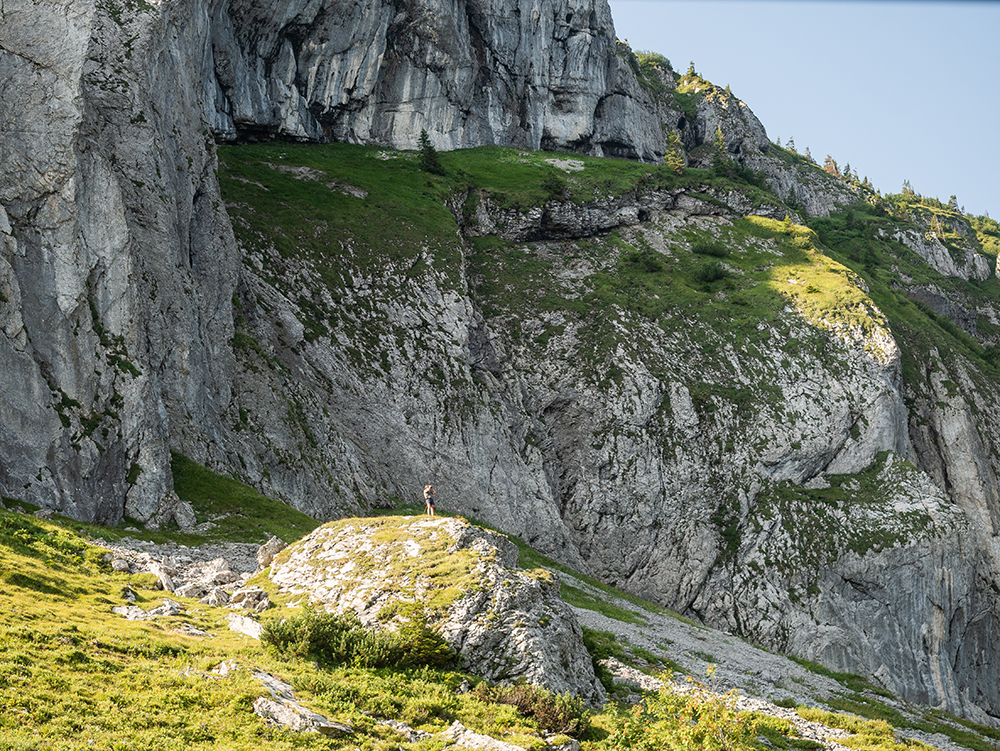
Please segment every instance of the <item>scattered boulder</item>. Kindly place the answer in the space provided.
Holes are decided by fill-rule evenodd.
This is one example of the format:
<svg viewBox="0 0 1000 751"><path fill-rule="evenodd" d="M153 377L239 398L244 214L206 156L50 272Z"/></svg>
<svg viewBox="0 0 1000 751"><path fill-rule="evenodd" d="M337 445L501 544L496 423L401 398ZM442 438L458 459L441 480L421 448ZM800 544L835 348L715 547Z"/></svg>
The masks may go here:
<svg viewBox="0 0 1000 751"><path fill-rule="evenodd" d="M183 612L183 607L178 603L172 600L164 599L163 604L156 608L146 611L136 605L116 606L112 608L112 612L123 616L129 620L150 620L154 618L172 616L178 615Z"/></svg>
<svg viewBox="0 0 1000 751"><path fill-rule="evenodd" d="M219 606L226 605L229 600L229 594L223 589L219 587L213 587L210 592L199 600L202 603L212 606Z"/></svg>
<svg viewBox="0 0 1000 751"><path fill-rule="evenodd" d="M149 529L156 530L174 521L182 532L193 532L197 523L193 508L190 503L180 499L175 492L171 491L162 496L158 504L158 509L154 515L146 521L145 526Z"/></svg>
<svg viewBox="0 0 1000 751"><path fill-rule="evenodd" d="M199 584L193 583L188 583L176 588L173 593L178 596L197 599L202 597L206 594L204 589Z"/></svg>
<svg viewBox="0 0 1000 751"><path fill-rule="evenodd" d="M174 592L180 596L197 598L206 604L215 606L228 604L231 594L258 570L257 554L261 546L245 543L214 543L193 547L171 543L159 545L146 541L125 538L114 543L99 541L100 546L107 549L104 560L110 563L113 570L123 573L152 573L157 577L159 589Z"/></svg>
<svg viewBox="0 0 1000 751"><path fill-rule="evenodd" d="M256 557L258 564L261 569L268 567L271 563L275 555L287 546L286 543L281 540L276 536L272 536L268 541L259 548Z"/></svg>
<svg viewBox="0 0 1000 751"><path fill-rule="evenodd" d="M258 671L253 673L253 677L260 681L270 694L271 698L261 697L254 702L254 712L270 723L301 732L317 732L327 736L340 737L353 733L353 728L349 725L332 722L326 718L304 707L295 699L293 687L286 682L266 672Z"/></svg>
<svg viewBox="0 0 1000 751"><path fill-rule="evenodd" d="M189 502L183 501L179 501L175 506L173 510L173 517L182 532L190 532L195 529L197 522L193 508Z"/></svg>
<svg viewBox="0 0 1000 751"><path fill-rule="evenodd" d="M228 562L225 558L220 557L203 564L193 566L189 573L205 586L222 585L239 581L240 574L232 571Z"/></svg>
<svg viewBox="0 0 1000 751"><path fill-rule="evenodd" d="M474 749L489 749L493 751L524 751L520 747L488 736L476 733L468 729L460 722L456 720L441 736L451 741L457 746Z"/></svg>
<svg viewBox="0 0 1000 751"><path fill-rule="evenodd" d="M183 612L183 606L175 601L168 599L164 599L163 604L158 607L148 611L147 616L150 618L171 616L178 615Z"/></svg>
<svg viewBox="0 0 1000 751"><path fill-rule="evenodd" d="M262 589L258 587L250 587L237 590L232 595L229 600L228 607L233 608L239 608L261 612L271 607L267 593Z"/></svg>
<svg viewBox="0 0 1000 751"><path fill-rule="evenodd" d="M228 622L230 630L241 633L254 639L259 640L263 631L263 626L258 622L244 615L234 613L229 615Z"/></svg>
<svg viewBox="0 0 1000 751"><path fill-rule="evenodd" d="M148 572L153 574L157 577L159 588L172 593L176 587L169 571L164 565L156 562L151 562L147 568Z"/></svg>
<svg viewBox="0 0 1000 751"><path fill-rule="evenodd" d="M302 732L316 732L326 736L335 737L341 737L354 733L352 726L332 722L323 716L309 710L293 700L276 701L265 697L260 697L254 702L253 709L256 714L271 724Z"/></svg>
<svg viewBox="0 0 1000 751"><path fill-rule="evenodd" d="M205 637L212 638L212 635L187 623L182 623L176 630L177 632L188 636Z"/></svg>
<svg viewBox="0 0 1000 751"><path fill-rule="evenodd" d="M400 721L389 719L378 719L377 722L381 725L389 727L401 734L406 741L415 743L433 736L430 733L413 728L409 725Z"/></svg>
<svg viewBox="0 0 1000 751"><path fill-rule="evenodd" d="M254 678L261 682L274 699L294 699L294 690L292 686L286 682L269 673L262 671L257 671L252 674Z"/></svg>
<svg viewBox="0 0 1000 751"><path fill-rule="evenodd" d="M212 675L224 678L235 671L239 667L235 660L230 659L222 662L210 671Z"/></svg>
<svg viewBox="0 0 1000 751"><path fill-rule="evenodd" d="M128 606L116 606L112 608L112 612L122 616L129 620L145 620L147 615L146 611L139 607L134 605L130 605Z"/></svg>
<svg viewBox="0 0 1000 751"><path fill-rule="evenodd" d="M549 736L544 739L548 747L549 751L580 751L581 748L579 742L575 739L557 735L555 736Z"/></svg>

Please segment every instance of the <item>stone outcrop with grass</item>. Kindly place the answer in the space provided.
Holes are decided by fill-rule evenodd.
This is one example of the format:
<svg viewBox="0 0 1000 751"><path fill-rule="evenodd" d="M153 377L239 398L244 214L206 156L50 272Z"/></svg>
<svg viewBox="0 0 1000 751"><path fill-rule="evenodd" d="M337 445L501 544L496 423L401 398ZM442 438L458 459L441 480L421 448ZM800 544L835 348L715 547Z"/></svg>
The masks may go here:
<svg viewBox="0 0 1000 751"><path fill-rule="evenodd" d="M571 693L599 705L605 695L583 645L581 631L571 611L559 597L558 576L544 569L522 570L517 567L517 548L502 535L473 526L461 519L420 517L353 518L324 525L278 554L271 564L270 580L278 586L280 595L289 602L314 605L333 613L354 612L370 628L395 630L412 623L430 627L454 649L464 669L493 681L526 681L559 693Z"/></svg>

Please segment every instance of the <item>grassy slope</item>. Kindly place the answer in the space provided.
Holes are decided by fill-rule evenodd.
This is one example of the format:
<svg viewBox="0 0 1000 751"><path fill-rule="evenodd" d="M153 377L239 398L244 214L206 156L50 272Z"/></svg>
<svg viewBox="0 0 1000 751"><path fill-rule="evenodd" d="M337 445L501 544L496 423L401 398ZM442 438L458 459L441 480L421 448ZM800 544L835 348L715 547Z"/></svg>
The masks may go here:
<svg viewBox="0 0 1000 751"><path fill-rule="evenodd" d="M418 274L429 262L458 284L457 223L445 205L446 198L467 196L462 210L469 212L484 193L498 206L524 210L557 197L582 202L639 191L670 189L697 195L706 190L738 190L767 197L757 186L739 182L739 176L689 169L681 176L633 162L488 147L440 154L446 177L421 172L415 154L344 145L300 146L284 144L220 149L220 179L242 244L253 252L273 246L281 257L309 259L335 302L349 295L356 279L370 280L365 294L347 306L321 306L315 290L298 295L310 338L338 329L363 343L368 335L353 319L359 306L375 306L399 291L394 284L381 285L380 277ZM520 339L519 320L527 314L560 313L583 324L593 351L577 353L594 369L605 365L606 354L622 342L612 319L593 321L592 310L622 310L620 317L647 320L669 330L673 324L691 332L718 329L718 334L753 341L759 338L758 324L772 322L790 300L814 323L826 325L840 321L869 327L875 318L845 267L822 255L809 231L751 217L724 231L721 241L741 250L723 260L731 273L718 274L719 260L684 252L665 262L638 234L617 233L566 244L561 253L593 262L597 270L585 280L585 294L563 295L550 279L551 265L525 245L478 237L464 256L474 299L488 317L501 317L513 340ZM563 157L574 159L583 169L566 173L548 162ZM282 260L264 252L264 276ZM367 191L364 200L341 191L345 185ZM537 344L544 345L555 330L543 333ZM678 240L698 242L695 231ZM752 244L763 239L775 245L771 248Z"/></svg>
<svg viewBox="0 0 1000 751"><path fill-rule="evenodd" d="M320 668L309 660L279 656L225 627L227 611L179 598L187 610L182 616L132 623L110 613L111 606L122 603L125 587L136 593L136 603L147 610L161 602L163 594L144 588L152 579L112 572L98 549L87 545L70 524L0 511L0 749L212 749L291 748L438 749L443 741L404 742L394 731L379 725L370 715L399 719L429 732L439 732L454 721L529 749L542 749L537 720L520 715L514 707L455 692L465 675L429 668L368 670L336 666ZM356 734L344 739L289 733L269 727L252 714L252 702L265 692L249 671L263 669L293 683L299 699L330 718L355 726ZM841 709L889 721L890 725L870 725L834 713L816 717L833 726L852 725L858 749L904 749L892 739L891 724L914 728L914 723L892 713L859 677L830 674L851 690ZM587 642L592 651L649 666L676 667L662 656L615 641L609 633L589 632ZM627 721L611 707L592 719L592 730L583 738L584 749L611 748ZM959 725L942 716L927 714L920 729L949 733L956 741L984 751L995 748L982 738L987 729ZM589 597L577 603L623 619L638 618L652 606L604 587L614 605ZM247 496L238 485L217 476L209 494L189 496L198 512ZM760 731L780 747L806 747L786 724L772 722ZM251 515L265 508L286 528L298 522L297 515L262 497L245 509ZM241 668L224 679L213 675L210 669L229 658ZM552 563L521 543L522 563L531 565ZM675 732L673 721L655 714L655 701L649 710L659 732ZM209 637L186 636L176 629L184 622L205 631ZM733 732L747 720L727 715ZM716 699L705 693L699 706L714 706Z"/></svg>
<svg viewBox="0 0 1000 751"><path fill-rule="evenodd" d="M912 285L934 285L967 302L970 309L986 304L996 309L1000 306L1000 281L995 277L982 282L968 282L961 279L942 277L908 248L889 238L897 227L909 228L911 223L892 217L881 208L858 206L827 218L811 220L810 224L827 248L830 256L852 269L867 282L872 299L885 314L903 354L904 380L913 387L919 387L921 364L928 362L930 349L935 348L947 359L959 357L969 361L992 383L1000 378L1000 364L995 347L985 347L949 320L910 300L899 286L899 279L903 276L913 280ZM994 339L1000 332L985 316L979 316L979 336L985 339ZM981 235L978 239L988 254L990 235Z"/></svg>

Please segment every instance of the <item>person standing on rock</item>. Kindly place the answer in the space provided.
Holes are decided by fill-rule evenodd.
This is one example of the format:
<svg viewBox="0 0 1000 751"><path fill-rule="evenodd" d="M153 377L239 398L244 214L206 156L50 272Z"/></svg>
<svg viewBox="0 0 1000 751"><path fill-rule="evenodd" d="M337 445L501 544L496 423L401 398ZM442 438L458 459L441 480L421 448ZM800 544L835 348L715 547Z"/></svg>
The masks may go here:
<svg viewBox="0 0 1000 751"><path fill-rule="evenodd" d="M425 509L425 513L431 516L435 516L435 498L436 492L433 486L429 484L426 484L424 489Z"/></svg>

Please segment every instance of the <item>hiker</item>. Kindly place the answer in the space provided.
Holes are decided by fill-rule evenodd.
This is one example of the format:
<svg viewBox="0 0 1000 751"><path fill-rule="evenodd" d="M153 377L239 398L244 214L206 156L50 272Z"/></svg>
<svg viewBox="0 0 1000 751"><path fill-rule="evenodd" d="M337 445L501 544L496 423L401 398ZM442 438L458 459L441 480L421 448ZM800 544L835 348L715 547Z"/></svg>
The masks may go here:
<svg viewBox="0 0 1000 751"><path fill-rule="evenodd" d="M435 516L435 498L436 492L433 486L427 483L424 488L424 497L426 506L425 513L431 516Z"/></svg>

